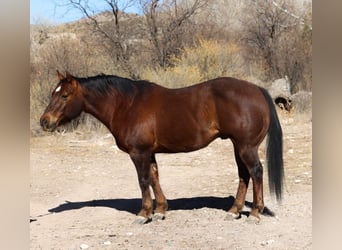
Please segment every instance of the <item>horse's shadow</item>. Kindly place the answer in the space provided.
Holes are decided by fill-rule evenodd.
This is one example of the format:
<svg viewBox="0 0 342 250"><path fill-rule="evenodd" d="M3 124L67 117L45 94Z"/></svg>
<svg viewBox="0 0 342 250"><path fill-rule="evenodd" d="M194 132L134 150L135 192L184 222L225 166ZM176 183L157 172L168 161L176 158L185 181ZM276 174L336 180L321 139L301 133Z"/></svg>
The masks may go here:
<svg viewBox="0 0 342 250"><path fill-rule="evenodd" d="M106 199L74 202L68 201L56 207L47 210L51 213L58 213L66 211L80 209L86 207L105 207L112 208L117 210L124 211L134 214L138 213L141 207L141 199L137 198L131 198L127 199ZM169 199L168 201L169 211L176 210L189 210L205 208L219 209L221 210L228 211L232 206L235 200L233 196L225 197L219 197L205 196L203 197L182 198L176 199ZM265 208L263 214L269 216L274 216L274 213L266 207ZM252 203L247 201L246 200L245 205L250 208L252 207ZM241 213L248 216L250 212L244 211Z"/></svg>

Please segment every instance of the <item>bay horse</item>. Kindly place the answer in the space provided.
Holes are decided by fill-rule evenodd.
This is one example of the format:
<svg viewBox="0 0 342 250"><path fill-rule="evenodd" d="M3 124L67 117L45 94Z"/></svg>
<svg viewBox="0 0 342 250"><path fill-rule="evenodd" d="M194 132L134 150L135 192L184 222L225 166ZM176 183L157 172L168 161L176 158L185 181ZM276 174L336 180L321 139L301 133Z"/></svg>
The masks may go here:
<svg viewBox="0 0 342 250"><path fill-rule="evenodd" d="M146 81L134 81L129 79L111 75L99 75L86 78L76 77L67 72L65 76L57 70L59 82L52 92L51 100L40 119L40 124L44 130L52 132L60 125L70 121L80 115L82 111L89 113L95 117L107 127L114 137L118 148L128 153L135 166L142 195L142 207L136 218L135 223L144 224L153 220L164 219L168 206L167 201L159 182L158 168L155 156L158 153L173 153L194 151L205 147L216 138L229 139L233 142L235 159L238 167L239 182L235 200L228 212L226 219L234 219L239 218L243 207L249 182L251 177L253 186L253 204L248 218L258 222L264 208L263 189L263 167L259 159L258 152L259 146L267 135L267 147L266 152L268 171L269 186L271 193L275 193L277 200L281 201L284 172L283 168L282 131L273 101L266 89L245 81L227 77L218 78L183 88L171 89ZM157 203L153 212L153 202L150 192L151 185Z"/></svg>

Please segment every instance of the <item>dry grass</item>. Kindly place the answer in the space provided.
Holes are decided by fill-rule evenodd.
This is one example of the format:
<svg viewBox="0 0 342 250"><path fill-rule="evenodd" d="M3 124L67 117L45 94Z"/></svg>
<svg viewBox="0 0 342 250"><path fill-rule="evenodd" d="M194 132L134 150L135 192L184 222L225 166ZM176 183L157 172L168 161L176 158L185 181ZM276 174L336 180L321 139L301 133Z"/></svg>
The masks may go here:
<svg viewBox="0 0 342 250"><path fill-rule="evenodd" d="M142 78L158 83L171 88L182 87L218 77L225 76L230 76L240 78L246 78L247 74L245 69L243 66L243 61L241 53L241 49L235 42L227 42L225 43L212 40L206 40L202 39L193 47L186 47L181 51L181 55L178 57L173 57L171 60L174 66L164 69L159 68L155 69L148 68L143 71Z"/></svg>
<svg viewBox="0 0 342 250"><path fill-rule="evenodd" d="M312 92L300 91L291 96L292 104L293 102L294 110L298 113L311 113L312 111Z"/></svg>

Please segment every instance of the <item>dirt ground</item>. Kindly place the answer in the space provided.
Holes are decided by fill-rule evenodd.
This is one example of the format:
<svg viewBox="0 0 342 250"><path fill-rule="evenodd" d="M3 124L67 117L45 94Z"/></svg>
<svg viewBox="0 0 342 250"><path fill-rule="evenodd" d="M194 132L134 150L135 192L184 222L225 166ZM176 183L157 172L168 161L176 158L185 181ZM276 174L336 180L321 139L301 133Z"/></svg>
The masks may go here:
<svg viewBox="0 0 342 250"><path fill-rule="evenodd" d="M264 174L264 189L266 210L274 212L275 216L262 215L260 224L251 224L246 222L252 199L251 184L247 195L246 204L241 218L234 221L224 221L227 211L233 203L238 181L238 177L231 142L218 139L204 149L192 153L168 154L156 155L160 171L160 182L169 203L169 209L165 220L142 225L132 224L140 207L140 191L134 166L127 155L117 148L111 135L80 132L61 134L49 134L31 137L30 224L30 249L292 249L312 249L312 125L310 120L295 116L283 115L281 119L284 137L285 185L284 199L280 205L269 192L266 170ZM263 144L259 151L263 162L265 153Z"/></svg>

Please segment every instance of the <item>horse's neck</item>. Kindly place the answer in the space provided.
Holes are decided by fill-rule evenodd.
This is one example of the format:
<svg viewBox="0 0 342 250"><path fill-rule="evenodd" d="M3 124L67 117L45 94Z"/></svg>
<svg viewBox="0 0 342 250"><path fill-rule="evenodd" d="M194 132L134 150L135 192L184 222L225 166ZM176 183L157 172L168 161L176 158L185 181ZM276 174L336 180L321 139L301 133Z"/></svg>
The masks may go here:
<svg viewBox="0 0 342 250"><path fill-rule="evenodd" d="M114 103L109 100L111 96L96 96L92 95L88 92L85 96L84 101L84 112L88 113L95 117L96 118L101 122L108 127L110 125L112 118L113 109L114 109L113 105ZM113 106L110 108L109 102Z"/></svg>
<svg viewBox="0 0 342 250"><path fill-rule="evenodd" d="M95 96L90 93L86 93L84 100L84 111L90 114L96 118L108 128L112 133L113 127L113 123L115 119L116 115L118 109L121 109L126 106L123 102L124 100L119 96L121 95L111 94L100 96Z"/></svg>

